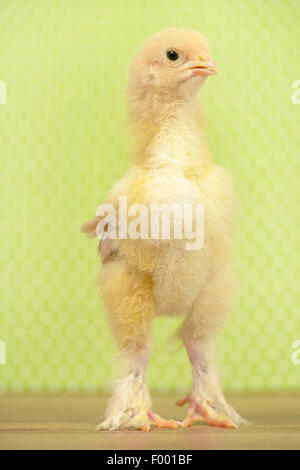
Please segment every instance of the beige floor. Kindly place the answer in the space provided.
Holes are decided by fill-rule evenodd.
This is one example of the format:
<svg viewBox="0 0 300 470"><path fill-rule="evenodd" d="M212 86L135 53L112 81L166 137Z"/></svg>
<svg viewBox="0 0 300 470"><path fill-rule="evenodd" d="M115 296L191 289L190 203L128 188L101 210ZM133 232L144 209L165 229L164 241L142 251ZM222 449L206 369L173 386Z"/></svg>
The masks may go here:
<svg viewBox="0 0 300 470"><path fill-rule="evenodd" d="M96 425L105 409L105 398L87 395L79 396L17 395L0 397L0 449L7 449L300 449L300 395L275 395L254 395L244 396L232 396L230 401L243 416L254 423L236 430L212 428L200 423L188 429L168 430L152 430L148 433L133 431L107 433L95 431ZM183 418L185 410L174 406L175 397L153 397L155 411L166 417Z"/></svg>

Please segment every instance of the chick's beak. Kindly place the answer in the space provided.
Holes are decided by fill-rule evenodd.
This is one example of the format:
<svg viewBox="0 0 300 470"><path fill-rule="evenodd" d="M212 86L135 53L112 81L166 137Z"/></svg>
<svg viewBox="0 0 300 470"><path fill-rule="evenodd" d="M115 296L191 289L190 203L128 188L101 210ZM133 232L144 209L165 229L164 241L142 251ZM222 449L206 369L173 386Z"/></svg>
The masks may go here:
<svg viewBox="0 0 300 470"><path fill-rule="evenodd" d="M203 56L199 56L199 62L195 63L196 64L189 68L193 71L193 75L208 76L216 74L218 72L218 68L216 63L210 58Z"/></svg>

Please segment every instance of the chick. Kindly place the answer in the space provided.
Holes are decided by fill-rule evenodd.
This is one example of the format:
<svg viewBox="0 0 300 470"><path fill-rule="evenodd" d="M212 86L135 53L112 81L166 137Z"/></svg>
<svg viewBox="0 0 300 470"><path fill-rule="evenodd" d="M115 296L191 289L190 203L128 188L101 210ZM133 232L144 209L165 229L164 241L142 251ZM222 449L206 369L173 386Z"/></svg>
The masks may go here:
<svg viewBox="0 0 300 470"><path fill-rule="evenodd" d="M113 395L108 404L104 420L97 429L113 430L131 427L148 431L151 426L175 428L181 425L190 426L195 420L204 419L209 425L233 428L245 422L225 400L214 362L214 354L217 334L224 324L233 302L235 282L231 269L233 236L234 202L230 176L225 169L213 164L210 153L203 139L201 114L196 95L209 76L217 73L217 67L211 56L207 41L196 30L168 29L153 35L143 46L134 59L130 71L128 94L130 125L133 141L134 164L112 188L106 201L119 211L120 196L127 196L128 205L142 204L149 208L154 204L204 204L204 243L201 249L186 250L186 239L133 239L129 237L113 240L105 233L98 247L103 260L100 282L111 328L122 354L128 359L128 376L115 384ZM146 369L150 354L152 322L159 315L184 316L179 335L186 348L191 362L193 381L191 393L176 404L189 403L189 412L182 423L162 418L152 411L150 398L146 383ZM97 216L82 226L82 230L91 237L95 236L102 216Z"/></svg>

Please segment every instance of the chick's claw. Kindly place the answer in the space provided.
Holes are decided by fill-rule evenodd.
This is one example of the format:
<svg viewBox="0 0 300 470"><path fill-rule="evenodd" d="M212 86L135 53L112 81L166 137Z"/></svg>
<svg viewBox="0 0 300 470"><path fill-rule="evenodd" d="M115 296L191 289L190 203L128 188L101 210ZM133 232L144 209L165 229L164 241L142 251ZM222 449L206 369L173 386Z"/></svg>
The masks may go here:
<svg viewBox="0 0 300 470"><path fill-rule="evenodd" d="M188 401L189 403L190 397L190 395L187 395L187 396L181 399L177 400L176 405L181 407L185 405Z"/></svg>
<svg viewBox="0 0 300 470"><path fill-rule="evenodd" d="M159 415L155 413L150 410L148 413L149 418L152 424L153 425L158 428L176 429L181 426L183 424L179 421L171 420L173 419L167 420L165 419L160 417Z"/></svg>

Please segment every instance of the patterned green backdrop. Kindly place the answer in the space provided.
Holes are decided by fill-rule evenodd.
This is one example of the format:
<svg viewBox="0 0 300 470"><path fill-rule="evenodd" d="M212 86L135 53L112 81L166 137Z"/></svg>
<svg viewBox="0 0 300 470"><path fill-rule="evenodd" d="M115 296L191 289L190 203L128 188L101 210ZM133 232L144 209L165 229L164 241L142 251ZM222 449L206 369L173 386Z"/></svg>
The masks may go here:
<svg viewBox="0 0 300 470"><path fill-rule="evenodd" d="M207 136L217 162L232 170L240 203L238 227L237 268L241 282L239 302L220 340L219 356L226 388L233 390L300 387L300 365L293 365L291 343L300 337L297 280L299 267L298 242L299 210L300 104L292 103L293 82L300 79L300 0L112 0L108 2L101 0L0 0L0 80L6 83L6 104L0 104L1 195L1 252L0 339L7 344L7 364L0 366L0 391L89 391L105 389L118 372L115 346L111 340L103 308L95 284L99 263L95 242L88 241L79 233L79 226L91 216L116 178L120 176L130 160L126 145L126 119L125 90L130 59L143 41L155 31L171 26L195 28L208 38L221 72L202 91L201 98L209 125ZM149 382L154 390L187 390L190 383L190 370L185 351L169 339L179 324L177 320L159 318L156 322L155 348L149 370Z"/></svg>

